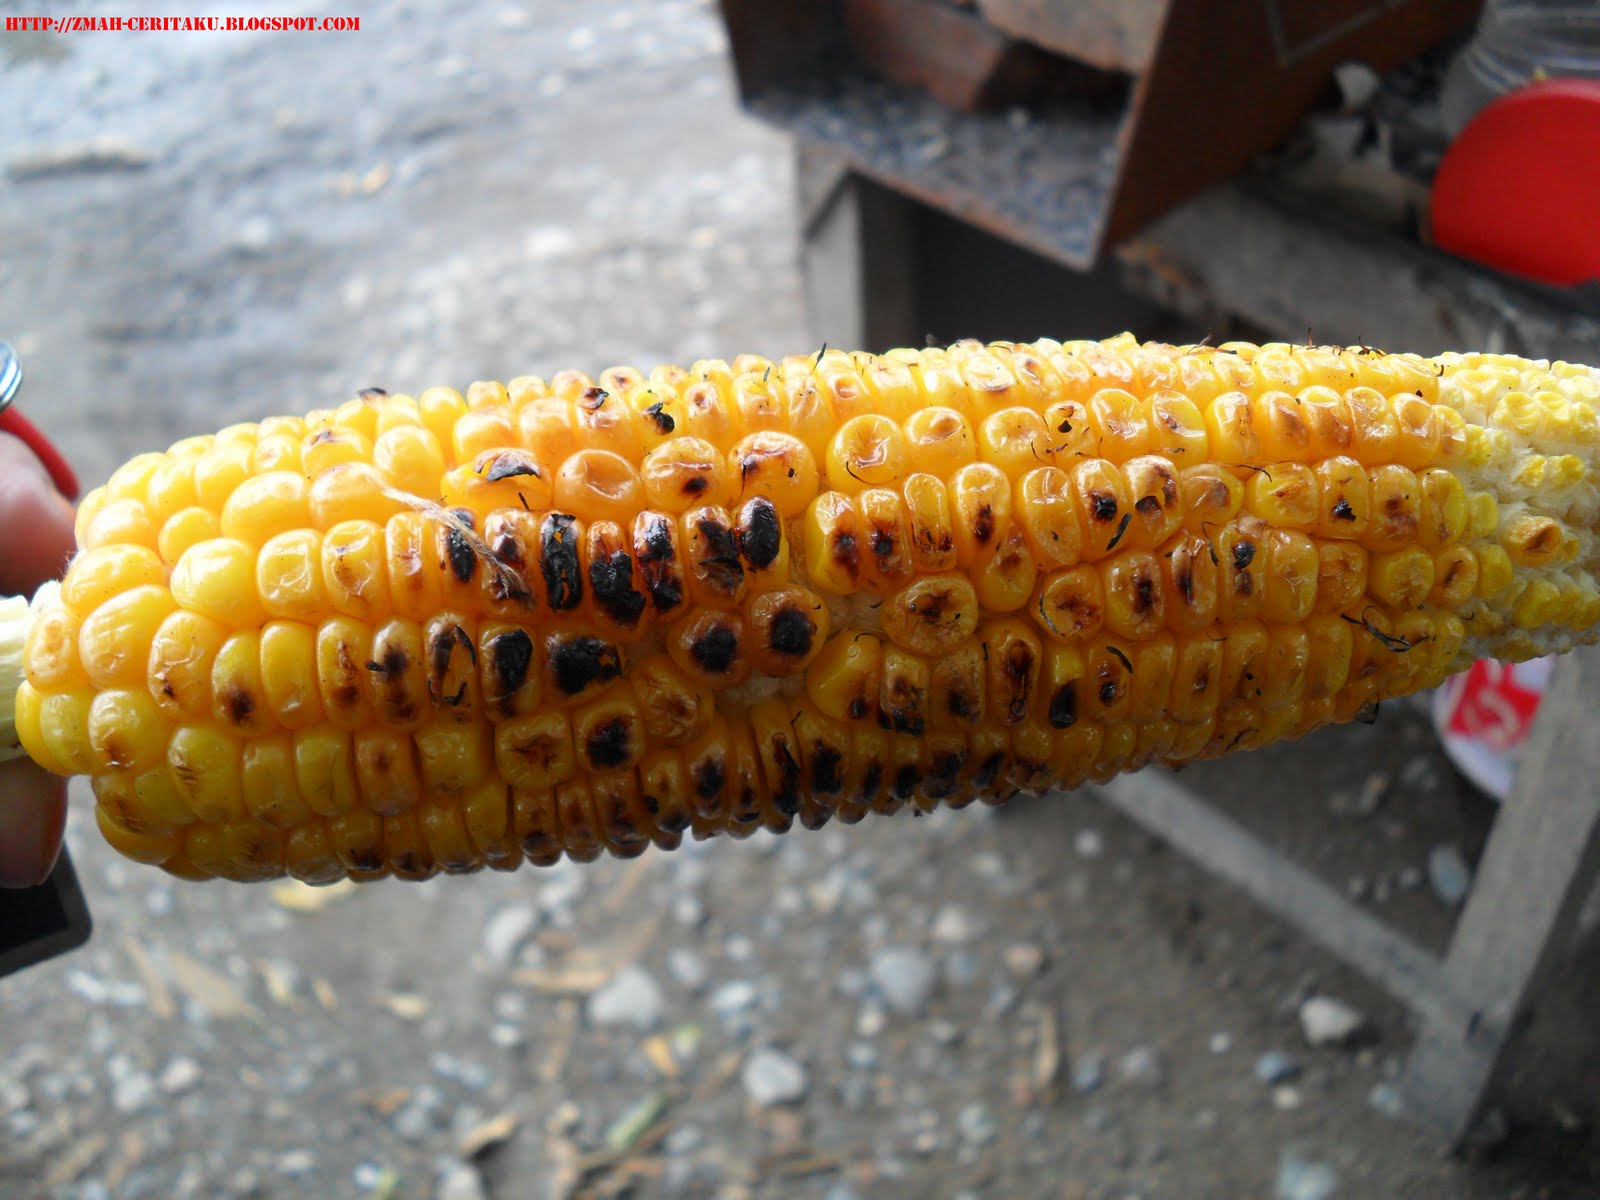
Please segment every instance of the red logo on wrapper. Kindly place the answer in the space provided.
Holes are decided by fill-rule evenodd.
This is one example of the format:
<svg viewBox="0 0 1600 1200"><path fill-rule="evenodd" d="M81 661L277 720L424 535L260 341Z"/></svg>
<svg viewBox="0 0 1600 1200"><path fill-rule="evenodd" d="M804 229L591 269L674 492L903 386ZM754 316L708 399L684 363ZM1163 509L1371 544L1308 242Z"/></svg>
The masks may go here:
<svg viewBox="0 0 1600 1200"><path fill-rule="evenodd" d="M1540 703L1543 679L1518 678L1523 664L1507 664L1491 661L1478 661L1465 673L1447 727L1451 733L1475 739L1496 751L1508 751L1524 741ZM1539 676L1547 675L1548 671L1540 670Z"/></svg>

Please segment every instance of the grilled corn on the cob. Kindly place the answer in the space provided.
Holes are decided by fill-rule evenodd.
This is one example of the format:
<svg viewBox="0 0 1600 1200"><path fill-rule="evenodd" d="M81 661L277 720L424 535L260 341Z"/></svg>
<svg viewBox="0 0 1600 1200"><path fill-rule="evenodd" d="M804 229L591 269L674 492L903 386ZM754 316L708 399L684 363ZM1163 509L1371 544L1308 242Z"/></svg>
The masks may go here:
<svg viewBox="0 0 1600 1200"><path fill-rule="evenodd" d="M776 829L1096 780L1146 764L1215 756L1357 717L1383 699L1433 685L1478 657L1525 658L1593 640L1600 615L1599 371L1498 355L1392 356L1363 348L1141 345L1127 335L1105 342L961 343L947 349L699 362L687 370L576 372L404 396L369 390L336 408L238 426L133 459L81 505L78 554L64 578L0 624L0 734L52 771L93 776L100 830L119 851L184 877L366 879L638 853L694 836Z"/></svg>

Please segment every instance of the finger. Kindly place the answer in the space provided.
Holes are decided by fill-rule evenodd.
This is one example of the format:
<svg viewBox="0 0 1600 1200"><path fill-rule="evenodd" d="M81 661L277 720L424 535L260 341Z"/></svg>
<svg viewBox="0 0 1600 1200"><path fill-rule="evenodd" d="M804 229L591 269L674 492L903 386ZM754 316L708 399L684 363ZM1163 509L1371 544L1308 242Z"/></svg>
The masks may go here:
<svg viewBox="0 0 1600 1200"><path fill-rule="evenodd" d="M17 888L38 885L48 877L61 846L66 814L66 781L50 774L25 758L0 764L0 887Z"/></svg>
<svg viewBox="0 0 1600 1200"><path fill-rule="evenodd" d="M57 491L47 472L26 445L8 434L0 434L0 534L4 539L0 561L0 594L29 594L42 582L60 575L74 547L72 504Z"/></svg>

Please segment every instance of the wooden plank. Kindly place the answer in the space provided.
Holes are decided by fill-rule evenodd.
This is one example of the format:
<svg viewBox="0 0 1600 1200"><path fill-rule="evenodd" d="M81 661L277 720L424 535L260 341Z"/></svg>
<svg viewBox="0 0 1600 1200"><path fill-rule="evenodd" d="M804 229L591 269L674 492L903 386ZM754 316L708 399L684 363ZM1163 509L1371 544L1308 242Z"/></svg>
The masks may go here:
<svg viewBox="0 0 1600 1200"><path fill-rule="evenodd" d="M1465 1020L1466 1010L1446 986L1438 959L1346 899L1339 891L1277 852L1194 793L1151 769L1115 779L1097 790L1117 810L1240 889L1419 1012L1455 1021Z"/></svg>
<svg viewBox="0 0 1600 1200"><path fill-rule="evenodd" d="M1449 986L1469 1002L1464 1014L1433 1013L1422 1028L1402 1082L1406 1110L1459 1144L1469 1133L1508 1037L1553 955L1564 947L1600 859L1600 744L1593 736L1595 705L1600 693L1600 654L1586 649L1560 661L1526 744L1514 789L1494 827L1442 967Z"/></svg>
<svg viewBox="0 0 1600 1200"><path fill-rule="evenodd" d="M1057 0L976 0L985 19L1014 36L1103 69L1138 73L1148 65L1168 7L1168 0L1080 0L1066 5Z"/></svg>

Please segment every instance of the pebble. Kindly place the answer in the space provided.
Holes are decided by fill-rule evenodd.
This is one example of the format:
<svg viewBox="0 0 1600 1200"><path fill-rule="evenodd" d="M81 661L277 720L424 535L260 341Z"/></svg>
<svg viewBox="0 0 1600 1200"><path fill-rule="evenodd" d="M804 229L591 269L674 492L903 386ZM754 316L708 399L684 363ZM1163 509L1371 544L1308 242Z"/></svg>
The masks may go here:
<svg viewBox="0 0 1600 1200"><path fill-rule="evenodd" d="M517 1049L523 1047L527 1040L526 1034L522 1027L514 1024L502 1022L494 1024L490 1031L490 1042L497 1047L505 1049Z"/></svg>
<svg viewBox="0 0 1600 1200"><path fill-rule="evenodd" d="M927 1031L930 1037L937 1043L944 1046L954 1045L962 1037L962 1028L955 1022L943 1019L936 1019L928 1022Z"/></svg>
<svg viewBox="0 0 1600 1200"><path fill-rule="evenodd" d="M866 990L869 981L866 971L859 967L845 967L839 973L835 982L835 989L839 995L848 998L857 998Z"/></svg>
<svg viewBox="0 0 1600 1200"><path fill-rule="evenodd" d="M734 934L726 939L724 946L724 954L730 962L741 963L746 963L754 959L754 944L749 938L741 934Z"/></svg>
<svg viewBox="0 0 1600 1200"><path fill-rule="evenodd" d="M1213 1055L1225 1055L1232 1047L1232 1036L1225 1031L1212 1034L1208 1042L1208 1048Z"/></svg>
<svg viewBox="0 0 1600 1200"><path fill-rule="evenodd" d="M493 1072L483 1064L460 1058L446 1052L438 1052L431 1056L430 1065L433 1071L442 1078L456 1083L468 1090L476 1091L486 1089L494 1080Z"/></svg>
<svg viewBox="0 0 1600 1200"><path fill-rule="evenodd" d="M981 961L978 955L968 949L958 949L949 953L944 960L944 974L948 983L958 987L972 982L978 978L982 969Z"/></svg>
<svg viewBox="0 0 1600 1200"><path fill-rule="evenodd" d="M588 1020L596 1027L609 1028L629 1026L643 1033L658 1028L664 1016L664 1001L658 984L646 969L636 964L629 964L620 969L608 982L591 994L587 1007Z"/></svg>
<svg viewBox="0 0 1600 1200"><path fill-rule="evenodd" d="M1071 1084L1074 1091L1080 1094L1089 1094L1100 1088L1104 1083L1106 1072L1106 1060L1104 1055L1097 1052L1089 1052L1079 1056L1074 1062L1071 1074Z"/></svg>
<svg viewBox="0 0 1600 1200"><path fill-rule="evenodd" d="M858 1014L856 1028L858 1036L866 1038L874 1037L881 1033L886 1023L886 1014L882 1005L874 1000L868 1000L862 1007Z"/></svg>
<svg viewBox="0 0 1600 1200"><path fill-rule="evenodd" d="M876 989L891 1008L902 1016L914 1017L921 1014L931 996L936 978L933 966L927 956L914 948L903 946L890 946L878 951L870 963L869 972Z"/></svg>
<svg viewBox="0 0 1600 1200"><path fill-rule="evenodd" d="M186 1091L199 1082L202 1076L201 1067L192 1057L178 1056L169 1062L160 1075L159 1082L162 1092L174 1095Z"/></svg>
<svg viewBox="0 0 1600 1200"><path fill-rule="evenodd" d="M871 1043L866 1041L854 1041L847 1047L845 1057L849 1066L862 1070L869 1070L876 1066L879 1060L877 1048Z"/></svg>
<svg viewBox="0 0 1600 1200"><path fill-rule="evenodd" d="M373 1191L385 1181L386 1169L373 1162L364 1162L357 1165L352 1174L352 1180L358 1188L365 1192Z"/></svg>
<svg viewBox="0 0 1600 1200"><path fill-rule="evenodd" d="M711 992L708 1002L711 1011L724 1020L732 1019L754 1007L759 997L758 989L753 982L746 980L734 980L719 985Z"/></svg>
<svg viewBox="0 0 1600 1200"><path fill-rule="evenodd" d="M1291 1111L1296 1110L1302 1105L1302 1095L1299 1089L1291 1085L1281 1085L1272 1090L1271 1097L1274 1107L1282 1111Z"/></svg>
<svg viewBox="0 0 1600 1200"><path fill-rule="evenodd" d="M515 904L501 909L486 925L483 936L483 947L490 960L503 967L510 965L524 941L532 934L538 924L538 912L532 904Z"/></svg>
<svg viewBox="0 0 1600 1200"><path fill-rule="evenodd" d="M1008 981L1000 980L993 985L984 1010L985 1016L993 1018L1005 1015L1015 1006L1019 998L1018 990Z"/></svg>
<svg viewBox="0 0 1600 1200"><path fill-rule="evenodd" d="M1275 1182L1274 1194L1277 1200L1329 1200L1334 1195L1338 1180L1336 1170L1326 1162L1304 1160L1295 1154L1286 1154L1281 1161Z"/></svg>
<svg viewBox="0 0 1600 1200"><path fill-rule="evenodd" d="M792 1057L772 1047L761 1047L747 1057L741 1072L741 1082L746 1092L755 1103L763 1107L793 1103L803 1098L808 1090L809 1082L804 1068Z"/></svg>
<svg viewBox="0 0 1600 1200"><path fill-rule="evenodd" d="M1390 1119L1399 1119L1404 1113L1403 1098L1397 1086L1387 1081L1379 1081L1370 1088L1367 1097L1368 1108Z"/></svg>
<svg viewBox="0 0 1600 1200"><path fill-rule="evenodd" d="M931 936L936 941L947 944L960 944L972 941L980 931L978 922L963 908L957 905L950 904L942 907L936 915L931 927Z"/></svg>
<svg viewBox="0 0 1600 1200"><path fill-rule="evenodd" d="M582 1109L572 1100L565 1100L560 1103L546 1120L545 1125L548 1132L557 1135L565 1135L576 1129L582 1120Z"/></svg>
<svg viewBox="0 0 1600 1200"><path fill-rule="evenodd" d="M1472 880L1472 872L1455 843L1443 843L1433 847L1428 853L1426 864L1428 880L1435 894L1441 902L1450 907L1456 907L1462 904L1470 891Z"/></svg>
<svg viewBox="0 0 1600 1200"><path fill-rule="evenodd" d="M1103 855L1105 847L1104 837L1098 830L1091 828L1085 828L1080 830L1074 835L1073 842L1074 851L1079 857L1087 859L1096 859Z"/></svg>
<svg viewBox="0 0 1600 1200"><path fill-rule="evenodd" d="M125 1008L143 1007L145 1001L144 989L131 982L102 979L80 970L72 970L67 973L67 984L70 991L89 1003Z"/></svg>
<svg viewBox="0 0 1600 1200"><path fill-rule="evenodd" d="M1039 946L1029 943L1017 943L1006 948L1003 957L1005 965L1011 973L1021 979L1027 979L1037 974L1042 968L1044 961L1044 952Z"/></svg>
<svg viewBox="0 0 1600 1200"><path fill-rule="evenodd" d="M142 1072L132 1072L116 1080L112 1092L112 1105L119 1113L128 1114L136 1112L146 1107L155 1099L156 1091L155 1084L149 1075Z"/></svg>
<svg viewBox="0 0 1600 1200"><path fill-rule="evenodd" d="M1119 1060L1118 1069L1122 1080L1139 1087L1150 1088L1159 1087L1165 1080L1165 1069L1159 1053L1151 1046L1139 1046L1130 1050Z"/></svg>
<svg viewBox="0 0 1600 1200"><path fill-rule="evenodd" d="M299 1149L285 1152L279 1155L276 1161L277 1170L283 1175L296 1176L308 1174L314 1170L317 1164L317 1159L309 1150Z"/></svg>
<svg viewBox="0 0 1600 1200"><path fill-rule="evenodd" d="M442 1169L434 1195L436 1200L487 1200L487 1195L481 1175L475 1168L466 1163L457 1161L449 1163Z"/></svg>
<svg viewBox="0 0 1600 1200"><path fill-rule="evenodd" d="M962 1140L970 1145L979 1146L986 1145L994 1139L998 1132L998 1121L987 1107L980 1103L975 1102L964 1106L957 1117L957 1131Z"/></svg>
<svg viewBox="0 0 1600 1200"><path fill-rule="evenodd" d="M698 993L706 984L708 975L704 961L698 953L686 946L675 946L667 952L666 963L668 972L677 984L691 993Z"/></svg>
<svg viewBox="0 0 1600 1200"><path fill-rule="evenodd" d="M1348 1046L1361 1039L1368 1031L1368 1020L1362 1012L1342 1000L1327 995L1317 995L1309 998L1300 1006L1298 1015L1303 1035L1311 1046Z"/></svg>
<svg viewBox="0 0 1600 1200"><path fill-rule="evenodd" d="M1255 1078L1264 1084L1277 1085L1298 1077L1303 1069L1300 1064L1278 1051L1266 1051L1256 1061L1254 1067Z"/></svg>
<svg viewBox="0 0 1600 1200"><path fill-rule="evenodd" d="M444 1094L436 1087L430 1084L424 1084L414 1089L409 1098L393 1115L391 1123L396 1135L407 1141L421 1141L438 1125L444 1105Z"/></svg>
<svg viewBox="0 0 1600 1200"><path fill-rule="evenodd" d="M679 894L674 900L672 909L675 922L687 929L697 929L705 923L707 915L704 905L697 897L689 893Z"/></svg>

